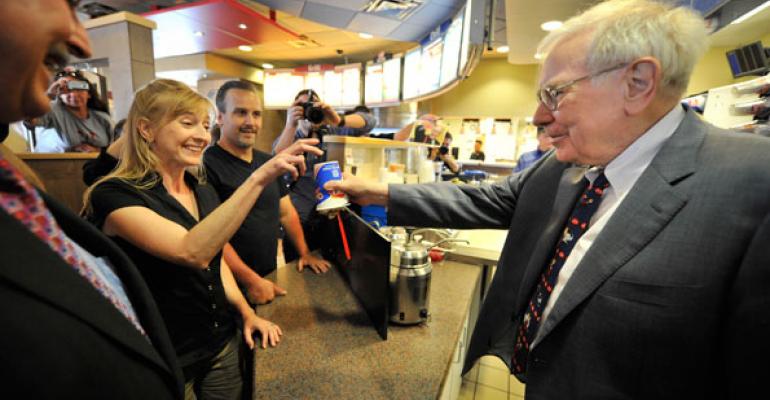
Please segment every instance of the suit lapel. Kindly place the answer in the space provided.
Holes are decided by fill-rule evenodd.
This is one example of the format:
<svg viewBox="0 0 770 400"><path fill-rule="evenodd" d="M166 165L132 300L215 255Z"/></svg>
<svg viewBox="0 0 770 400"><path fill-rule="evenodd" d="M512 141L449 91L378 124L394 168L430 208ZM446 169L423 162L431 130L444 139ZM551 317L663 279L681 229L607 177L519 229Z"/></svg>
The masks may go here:
<svg viewBox="0 0 770 400"><path fill-rule="evenodd" d="M548 222L528 264L519 290L514 316L516 318L529 301L538 278L542 272L543 268L552 254L555 244L564 228L565 222L584 186L582 182L586 169L582 167L570 167L563 171Z"/></svg>
<svg viewBox="0 0 770 400"><path fill-rule="evenodd" d="M137 331L134 327L109 301L43 242L13 217L0 209L0 245L4 259L16 261L0 263L0 276L49 303L53 307L63 310L148 359L173 375L169 363L161 359L153 347L156 337L150 336L151 343ZM92 251L93 245L100 242L91 230L98 232L86 222L81 220L67 209L68 217L77 219L78 229L83 229L86 237L83 243L91 245L85 249ZM62 227L73 223L58 215L64 209L54 202L46 201L47 205L56 209L56 219ZM91 254L102 255L113 245L102 238L100 251ZM73 238L77 238L70 226L66 233ZM124 282L126 292L130 294L132 288ZM144 325L144 320L139 310L136 311ZM145 327L148 333L156 330Z"/></svg>
<svg viewBox="0 0 770 400"><path fill-rule="evenodd" d="M546 320L541 327L533 346L537 345L545 337L571 312L582 302L599 288L605 280L611 276L654 239L657 235L687 203L687 196L676 189L675 185L695 172L697 151L705 135L705 125L694 116L692 112L687 112L686 116L678 129L664 145L649 166L640 177L578 265Z"/></svg>

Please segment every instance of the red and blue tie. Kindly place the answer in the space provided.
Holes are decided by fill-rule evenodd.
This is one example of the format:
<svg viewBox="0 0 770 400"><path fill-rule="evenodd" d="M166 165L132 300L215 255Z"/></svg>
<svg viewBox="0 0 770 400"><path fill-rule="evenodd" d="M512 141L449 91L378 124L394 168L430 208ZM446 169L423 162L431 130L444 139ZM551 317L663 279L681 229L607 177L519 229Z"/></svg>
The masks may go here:
<svg viewBox="0 0 770 400"><path fill-rule="evenodd" d="M542 321L542 315L555 285L560 271L579 238L588 230L590 219L597 210L605 191L609 186L609 182L602 171L585 190L579 198L566 224L563 234L556 247L555 253L541 275L536 288L521 319L514 347L512 362L515 373L521 374L525 373L530 346ZM587 178L584 183L588 183Z"/></svg>

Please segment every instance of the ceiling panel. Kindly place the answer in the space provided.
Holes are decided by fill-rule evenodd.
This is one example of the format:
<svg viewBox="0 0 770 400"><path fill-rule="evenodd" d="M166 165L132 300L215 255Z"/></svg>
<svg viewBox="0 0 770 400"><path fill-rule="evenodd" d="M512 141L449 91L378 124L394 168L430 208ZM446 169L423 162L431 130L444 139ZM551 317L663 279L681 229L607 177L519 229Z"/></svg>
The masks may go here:
<svg viewBox="0 0 770 400"><path fill-rule="evenodd" d="M354 11L360 11L368 1L366 0L309 0L308 2L316 3L335 7L349 10Z"/></svg>
<svg viewBox="0 0 770 400"><path fill-rule="evenodd" d="M304 6L305 2L304 0L261 0L258 2L266 5L273 9L282 11L298 16L300 15ZM256 1L252 1L249 3L257 3Z"/></svg>
<svg viewBox="0 0 770 400"><path fill-rule="evenodd" d="M358 13L347 26L347 29L357 32L362 32L369 33L373 35L387 37L389 33L395 29L400 25L399 21L362 13Z"/></svg>
<svg viewBox="0 0 770 400"><path fill-rule="evenodd" d="M335 7L309 2L305 4L302 13L300 17L316 21L324 21L324 23L331 26L343 28L347 26L349 22L353 19L355 12Z"/></svg>

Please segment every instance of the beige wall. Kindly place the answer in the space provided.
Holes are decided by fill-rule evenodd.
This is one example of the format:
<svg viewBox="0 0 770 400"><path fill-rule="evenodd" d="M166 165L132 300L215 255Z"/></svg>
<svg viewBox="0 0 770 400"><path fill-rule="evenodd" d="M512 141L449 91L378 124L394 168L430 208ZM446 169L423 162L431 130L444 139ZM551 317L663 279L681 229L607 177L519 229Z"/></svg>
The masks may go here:
<svg viewBox="0 0 770 400"><path fill-rule="evenodd" d="M538 65L510 65L505 58L488 58L481 61L468 79L461 81L457 87L442 95L426 101L432 113L443 116L496 117L506 118L515 117L528 117L532 115L536 107L535 95L538 70Z"/></svg>
<svg viewBox="0 0 770 400"><path fill-rule="evenodd" d="M695 67L686 94L694 94L705 91L712 88L728 85L755 78L757 77L745 77L733 79L725 54L728 51L735 47L714 47L709 49L705 55ZM766 47L770 46L770 33L761 38L762 43Z"/></svg>

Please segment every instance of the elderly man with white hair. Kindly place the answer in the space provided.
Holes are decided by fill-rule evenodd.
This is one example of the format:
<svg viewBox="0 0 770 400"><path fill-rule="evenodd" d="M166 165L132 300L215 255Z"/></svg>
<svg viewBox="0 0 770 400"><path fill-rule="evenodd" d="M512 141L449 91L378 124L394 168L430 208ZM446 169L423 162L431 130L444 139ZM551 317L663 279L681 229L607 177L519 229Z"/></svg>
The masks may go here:
<svg viewBox="0 0 770 400"><path fill-rule="evenodd" d="M544 59L534 123L544 128L555 149L531 167L494 185L381 185L352 178L326 187L346 191L355 202L388 204L390 224L464 228L508 228L506 243L474 332L464 371L468 371L478 357L488 354L499 356L525 385L527 399L702 399L751 398L764 391L770 348L770 139L721 130L704 122L679 103L694 65L705 50L706 32L702 18L690 10L647 0L613 0L601 3L568 21L561 30L550 33L541 46Z"/></svg>

